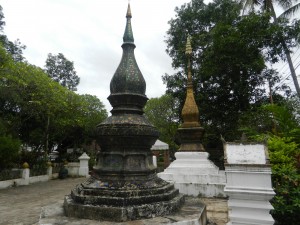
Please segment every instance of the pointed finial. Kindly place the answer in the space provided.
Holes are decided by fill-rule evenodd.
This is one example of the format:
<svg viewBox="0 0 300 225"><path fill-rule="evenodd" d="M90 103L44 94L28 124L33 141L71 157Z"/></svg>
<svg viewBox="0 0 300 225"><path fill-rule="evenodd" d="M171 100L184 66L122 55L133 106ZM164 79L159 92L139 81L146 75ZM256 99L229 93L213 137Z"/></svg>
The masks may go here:
<svg viewBox="0 0 300 225"><path fill-rule="evenodd" d="M188 35L186 45L186 49L185 54L187 55L191 55L192 54L191 39L190 35Z"/></svg>
<svg viewBox="0 0 300 225"><path fill-rule="evenodd" d="M192 78L191 69L191 53L192 55L191 38L188 34L186 46L186 51L185 53L188 57L188 63L187 67L188 71L187 78L187 93L185 102L182 111L182 117L184 122L181 126L187 128L190 127L200 127L199 118L199 111L194 97L193 88Z"/></svg>
<svg viewBox="0 0 300 225"><path fill-rule="evenodd" d="M131 10L130 5L130 0L128 2L128 7L127 11L126 18L132 18Z"/></svg>
<svg viewBox="0 0 300 225"><path fill-rule="evenodd" d="M125 42L129 42L133 43L134 41L132 29L131 22L132 15L130 5L130 3L128 3L128 7L126 16L127 20L127 22L123 38L124 43Z"/></svg>

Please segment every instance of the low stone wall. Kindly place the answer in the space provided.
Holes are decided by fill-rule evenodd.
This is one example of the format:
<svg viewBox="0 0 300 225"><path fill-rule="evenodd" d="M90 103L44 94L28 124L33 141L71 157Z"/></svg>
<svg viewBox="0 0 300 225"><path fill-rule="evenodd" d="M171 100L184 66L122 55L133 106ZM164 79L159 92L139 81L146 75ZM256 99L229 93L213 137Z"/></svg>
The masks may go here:
<svg viewBox="0 0 300 225"><path fill-rule="evenodd" d="M52 170L52 166L49 166L47 170L47 174L43 175L35 176L30 176L30 170L31 169L27 168L22 169L22 176L21 178L2 181L0 181L0 189L3 189L15 186L28 185L32 183L40 182L44 182L50 180L50 179L54 179L59 177L59 173L53 173ZM89 175L88 163L89 157L86 153L83 153L79 158L80 162L73 162L69 163L65 166L68 171L68 175L72 177L88 177ZM26 167L29 167L27 163Z"/></svg>
<svg viewBox="0 0 300 225"><path fill-rule="evenodd" d="M11 187L16 186L28 185L32 183L41 182L47 181L51 179L59 177L58 176L58 174L52 174L52 167L49 167L46 175L43 175L30 177L30 169L26 168L22 170L22 178L14 179L10 180L0 181L0 189L3 189Z"/></svg>

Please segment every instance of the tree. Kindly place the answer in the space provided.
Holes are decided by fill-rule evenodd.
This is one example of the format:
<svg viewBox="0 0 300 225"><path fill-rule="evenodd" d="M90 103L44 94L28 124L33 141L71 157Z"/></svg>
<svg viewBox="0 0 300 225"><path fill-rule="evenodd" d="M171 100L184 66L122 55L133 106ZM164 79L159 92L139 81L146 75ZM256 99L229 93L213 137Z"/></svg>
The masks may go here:
<svg viewBox="0 0 300 225"><path fill-rule="evenodd" d="M20 140L12 138L13 137L9 136L3 135L5 136L0 135L0 171L4 169L9 169L14 166L17 162L17 161L19 154L20 144L21 146Z"/></svg>
<svg viewBox="0 0 300 225"><path fill-rule="evenodd" d="M21 43L19 39L13 42L9 40L8 39L6 35L2 34L0 34L0 42L7 52L11 54L12 58L16 61L24 61L25 59L23 55L23 50L27 47ZM0 6L0 32L3 33L3 30L5 25L4 16L1 5Z"/></svg>
<svg viewBox="0 0 300 225"><path fill-rule="evenodd" d="M223 1L217 0L207 5L201 0L196 0L175 9L177 16L169 21L170 28L167 32L167 53L172 57L172 66L180 71L173 75L166 74L163 79L167 86L167 91L180 100L181 108L183 103L185 92L185 71L186 59L184 54L186 35L190 34L192 38L193 53L192 58L192 72L194 81L195 95L196 100L200 113L200 120L205 127L208 134L212 134L218 136L222 134L226 140L234 140L241 135L238 129L238 120L242 113L248 110L252 107L252 103L266 97L264 85L268 80L261 74L266 66L265 60L278 62L281 49L277 41L276 37L282 30L278 25L269 23L270 17L266 14L262 14L258 15L252 14L246 17L240 17L240 6L235 2L228 0Z"/></svg>
<svg viewBox="0 0 300 225"><path fill-rule="evenodd" d="M62 113L61 111L62 115L53 122L53 126L57 132L55 134L54 138L58 147L59 151L65 152L69 148L77 148L83 144L90 144L91 141L95 139L95 131L96 125L103 121L108 116L107 112L104 107L103 103L95 96L89 95L88 94L82 95L78 95L74 93L70 92L68 94L66 103L67 105L66 109Z"/></svg>
<svg viewBox="0 0 300 225"><path fill-rule="evenodd" d="M45 67L45 71L49 76L51 78L55 81L62 85L62 86L67 88L70 90L75 91L78 89L76 88L80 81L80 79L77 75L77 74L74 68L74 63L65 58L65 57L61 52L57 55L53 55L49 53L47 58Z"/></svg>
<svg viewBox="0 0 300 225"><path fill-rule="evenodd" d="M179 124L178 105L178 101L170 95L165 94L158 98L151 98L146 104L144 109L146 118L159 130L160 134L159 139L169 144L171 150L176 150L177 146L175 143L175 135Z"/></svg>
<svg viewBox="0 0 300 225"><path fill-rule="evenodd" d="M4 19L3 9L1 5L0 6L0 31L3 31L3 28L5 24Z"/></svg>
<svg viewBox="0 0 300 225"><path fill-rule="evenodd" d="M291 98L286 98L276 99L276 104L265 104L248 113L248 115L245 114L241 121L241 127L246 134L251 140L267 142L272 170L272 182L274 190L276 194L271 202L274 208L271 213L278 225L283 225L287 224L291 225L295 225L299 223L300 197L300 184L300 153L299 149L300 143L300 113L300 102L299 97L295 96Z"/></svg>
<svg viewBox="0 0 300 225"><path fill-rule="evenodd" d="M271 201L274 208L271 213L278 225L286 225L284 224L294 225L299 224L300 214L299 215L300 205L300 185L299 187L300 179L300 157L299 144L300 130L299 111L300 107L299 102L299 98L295 99L282 99L279 101L280 105L274 104L262 105L257 112L252 113L244 124L244 130L249 138L260 141L267 141L272 171L272 183L276 195Z"/></svg>
<svg viewBox="0 0 300 225"><path fill-rule="evenodd" d="M299 1L297 0L240 0L238 1L241 5L244 13L247 9L249 10L250 8L250 11L255 11L255 7L258 6L261 10L269 12L271 12L274 22L277 18L276 17L276 13L274 8L274 4L276 4L284 9L284 11L280 16L284 17L288 17L294 14L300 7L300 3L296 3Z"/></svg>
<svg viewBox="0 0 300 225"><path fill-rule="evenodd" d="M53 146L64 146L63 150L69 147L78 146L91 139L93 132L93 128L104 119L107 117L107 113L102 102L97 97L88 95L79 95L74 92L67 89L51 79L42 69L24 62L19 62L13 61L11 55L6 52L5 49L0 47L0 120L6 131L5 135L10 135L14 138L22 140L22 144L30 146L36 151L40 152L46 149L47 151L51 150Z"/></svg>
<svg viewBox="0 0 300 225"><path fill-rule="evenodd" d="M253 10L254 12L255 6L260 5L262 10L271 13L274 23L278 23L282 17L288 17L298 11L300 7L300 3L293 5L293 3L299 1L297 0L241 0L239 1L242 6L243 10L244 13L245 9L250 8L252 12ZM300 89L295 70L290 54L290 49L287 45L283 35L281 36L282 40L281 41L284 48L284 50L288 63L293 81L299 98L300 96ZM285 10L278 18L276 15L276 13L274 9L274 4L276 3L280 6Z"/></svg>
<svg viewBox="0 0 300 225"><path fill-rule="evenodd" d="M270 162L272 166L272 183L276 194L271 202L274 208L271 212L272 215L276 221L276 224L281 225L295 225L299 224L300 216L299 212L300 210L300 178L299 161L298 161L300 156L299 151L300 153L299 145L292 141L291 138L285 137L271 136L268 140L268 146L270 158Z"/></svg>

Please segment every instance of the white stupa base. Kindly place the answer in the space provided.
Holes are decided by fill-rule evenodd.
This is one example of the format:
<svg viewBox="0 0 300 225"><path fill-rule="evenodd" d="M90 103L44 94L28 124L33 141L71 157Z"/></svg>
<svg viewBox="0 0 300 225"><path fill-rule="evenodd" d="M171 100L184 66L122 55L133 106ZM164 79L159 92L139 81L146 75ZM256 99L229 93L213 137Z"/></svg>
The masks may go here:
<svg viewBox="0 0 300 225"><path fill-rule="evenodd" d="M179 189L180 193L185 194L190 196L213 197L226 197L224 189L226 182L226 177L224 171L219 171L218 167L208 159L210 153L204 152L177 152L175 154L176 160L171 163L169 167L165 169L163 173L158 173L158 176L166 181L174 183L175 187Z"/></svg>
<svg viewBox="0 0 300 225"><path fill-rule="evenodd" d="M271 225L275 222L270 213L273 208L269 201L273 198L275 194L272 187L271 176L271 168L269 163L267 147L265 145L258 143L226 143L225 148L225 171L227 179L227 183L224 190L229 197L228 204L229 211L228 215L231 222L227 225Z"/></svg>
<svg viewBox="0 0 300 225"><path fill-rule="evenodd" d="M272 199L275 194L271 184L271 168L264 165L226 165L227 181L224 191L229 197L228 203L230 223L226 225L269 225L274 224L274 220L270 213L273 208L269 201Z"/></svg>

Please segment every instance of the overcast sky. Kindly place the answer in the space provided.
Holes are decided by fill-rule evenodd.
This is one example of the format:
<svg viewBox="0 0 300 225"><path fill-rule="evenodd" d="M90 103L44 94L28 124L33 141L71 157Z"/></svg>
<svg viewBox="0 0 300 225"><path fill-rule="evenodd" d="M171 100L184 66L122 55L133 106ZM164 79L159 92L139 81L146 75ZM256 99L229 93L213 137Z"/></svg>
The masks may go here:
<svg viewBox="0 0 300 225"><path fill-rule="evenodd" d="M48 53L56 54L63 53L67 59L74 62L75 69L81 79L78 89L78 93L96 95L105 105L107 110L112 110L107 98L110 93L109 87L110 81L121 60L122 50L122 39L126 23L126 15L128 0L11 0L0 0L0 4L3 8L6 24L4 32L12 42L17 39L27 46L24 55L28 62L37 66L44 67ZM175 16L174 8L191 0L131 0L132 24L136 47L135 54L138 65L144 76L147 86L146 94L149 98L162 96L166 89L160 77L166 73L172 74L171 60L165 51L166 47L165 40L166 32L169 28L168 21ZM287 65L281 70L289 73ZM206 4L211 1L205 0Z"/></svg>
<svg viewBox="0 0 300 225"><path fill-rule="evenodd" d="M56 54L63 53L67 59L74 62L74 67L81 79L78 89L78 93L82 94L86 93L96 95L105 105L107 109L112 110L107 99L110 93L109 87L110 81L121 60L122 50L122 39L126 23L126 15L128 0L12 0L0 0L4 15L6 24L4 32L11 41L18 39L27 46L24 55L28 62L37 66L44 67L48 53ZM171 59L165 52L166 46L164 41L168 27L168 21L175 16L174 8L190 1L186 0L131 0L132 24L136 47L135 54L138 65L144 76L147 86L146 94L148 98L162 96L166 88L160 77L166 73L172 74Z"/></svg>

